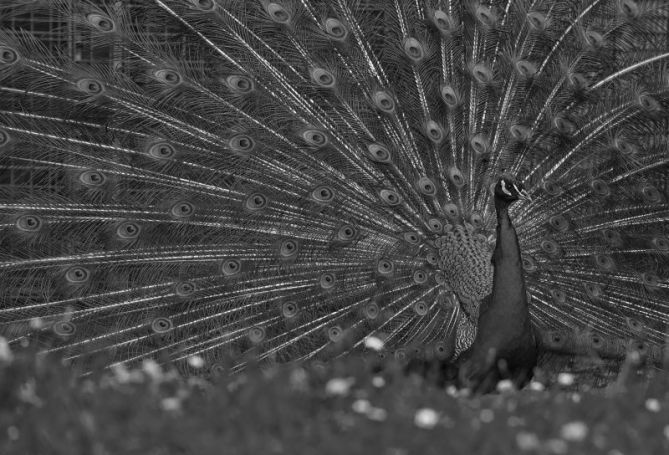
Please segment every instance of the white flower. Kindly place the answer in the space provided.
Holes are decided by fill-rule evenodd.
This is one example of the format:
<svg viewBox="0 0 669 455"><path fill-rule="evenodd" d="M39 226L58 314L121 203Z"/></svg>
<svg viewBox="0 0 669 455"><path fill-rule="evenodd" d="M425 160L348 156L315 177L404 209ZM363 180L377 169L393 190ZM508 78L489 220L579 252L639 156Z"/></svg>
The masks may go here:
<svg viewBox="0 0 669 455"><path fill-rule="evenodd" d="M29 324L30 328L34 330L39 330L43 328L45 324L43 320L39 317L35 317L30 319Z"/></svg>
<svg viewBox="0 0 669 455"><path fill-rule="evenodd" d="M367 413L372 409L372 405L371 404L368 400L363 399L359 399L355 401L354 401L352 405L352 408L354 412L363 414Z"/></svg>
<svg viewBox="0 0 669 455"><path fill-rule="evenodd" d="M545 390L545 386L541 382L535 381L531 381L529 385L529 389L533 391L543 391Z"/></svg>
<svg viewBox="0 0 669 455"><path fill-rule="evenodd" d="M181 408L181 401L179 398L173 397L166 397L168 398L163 398L161 401L161 407L163 410L172 412L175 411L179 411Z"/></svg>
<svg viewBox="0 0 669 455"><path fill-rule="evenodd" d="M19 439L20 435L20 431L17 426L11 425L7 428L7 434L9 439L13 441L15 441Z"/></svg>
<svg viewBox="0 0 669 455"><path fill-rule="evenodd" d="M145 359L142 363L142 369L146 375L148 375L152 380L157 381L161 380L163 375L162 370L160 366L155 360L151 359Z"/></svg>
<svg viewBox="0 0 669 455"><path fill-rule="evenodd" d="M290 373L289 382L292 388L296 390L306 391L308 388L308 376L306 371L302 368L294 368Z"/></svg>
<svg viewBox="0 0 669 455"><path fill-rule="evenodd" d="M387 418L387 412L385 409L373 407L366 413L367 417L371 420L378 421L385 421Z"/></svg>
<svg viewBox="0 0 669 455"><path fill-rule="evenodd" d="M545 446L549 453L556 454L568 454L568 445L564 440L555 438L556 439L551 439L546 442Z"/></svg>
<svg viewBox="0 0 669 455"><path fill-rule="evenodd" d="M372 385L375 387L380 388L385 386L386 382L384 378L380 376L374 376L372 380Z"/></svg>
<svg viewBox="0 0 669 455"><path fill-rule="evenodd" d="M483 409L480 414L480 418L481 422L488 423L492 422L494 419L494 412L490 409Z"/></svg>
<svg viewBox="0 0 669 455"><path fill-rule="evenodd" d="M10 363L13 361L14 357L9 344L6 339L0 336L0 362Z"/></svg>
<svg viewBox="0 0 669 455"><path fill-rule="evenodd" d="M519 448L524 451L533 451L539 449L541 444L539 439L537 435L529 432L521 431L516 436L516 442Z"/></svg>
<svg viewBox="0 0 669 455"><path fill-rule="evenodd" d="M117 382L122 384L125 383L130 382L131 378L131 374L130 373L124 364L115 364L110 367L115 377Z"/></svg>
<svg viewBox="0 0 669 455"><path fill-rule="evenodd" d="M198 369L204 367L205 363L204 359L201 356L196 355L188 357L187 361L189 365L193 368Z"/></svg>
<svg viewBox="0 0 669 455"><path fill-rule="evenodd" d="M383 350L384 346L384 342L380 339L379 338L372 336L368 336L370 337L365 338L364 343L365 347L372 350L376 351L380 351Z"/></svg>
<svg viewBox="0 0 669 455"><path fill-rule="evenodd" d="M566 424L562 426L561 433L561 437L566 440L571 441L580 441L584 440L587 436L589 431L587 425L583 422L579 421L575 421Z"/></svg>
<svg viewBox="0 0 669 455"><path fill-rule="evenodd" d="M328 395L340 396L344 396L349 394L351 388L355 382L355 378L350 377L348 378L334 378L329 380L325 386L325 390Z"/></svg>
<svg viewBox="0 0 669 455"><path fill-rule="evenodd" d="M661 409L660 401L654 398L650 398L646 400L645 405L646 409L652 412L659 412Z"/></svg>
<svg viewBox="0 0 669 455"><path fill-rule="evenodd" d="M515 390L515 386L514 384L511 380L505 379L506 380L499 381L497 384L497 391L502 392L507 392Z"/></svg>
<svg viewBox="0 0 669 455"><path fill-rule="evenodd" d="M434 428L437 424L439 420L439 414L435 410L428 408L422 408L417 410L414 417L414 424L420 428L429 429Z"/></svg>
<svg viewBox="0 0 669 455"><path fill-rule="evenodd" d="M575 380L575 378L573 374L563 372L558 375L557 381L560 385L565 386L570 386L574 384Z"/></svg>

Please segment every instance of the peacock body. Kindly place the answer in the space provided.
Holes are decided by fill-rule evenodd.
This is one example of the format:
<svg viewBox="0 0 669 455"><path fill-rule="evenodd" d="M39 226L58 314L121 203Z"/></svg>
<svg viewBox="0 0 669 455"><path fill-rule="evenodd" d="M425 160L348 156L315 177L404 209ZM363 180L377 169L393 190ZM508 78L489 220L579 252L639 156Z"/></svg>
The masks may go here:
<svg viewBox="0 0 669 455"><path fill-rule="evenodd" d="M400 360L416 356L454 361L475 342L481 304L491 292L495 270L491 258L496 240L495 184L504 172L518 177L533 199L508 208L518 237L529 312L546 364L602 372L605 381L633 349L651 370L661 364L669 319L669 52L667 45L669 9L664 2L623 0L579 1L301 1L164 0L133 2L20 0L3 2L0 41L0 243L0 333L14 343L35 343L85 365L100 357L110 364L154 357L179 362L198 354L210 369L306 359L327 359L364 348L369 335L384 340L384 351ZM24 29L26 13L49 18L62 41L53 46ZM514 321L512 312L496 321L499 332Z"/></svg>

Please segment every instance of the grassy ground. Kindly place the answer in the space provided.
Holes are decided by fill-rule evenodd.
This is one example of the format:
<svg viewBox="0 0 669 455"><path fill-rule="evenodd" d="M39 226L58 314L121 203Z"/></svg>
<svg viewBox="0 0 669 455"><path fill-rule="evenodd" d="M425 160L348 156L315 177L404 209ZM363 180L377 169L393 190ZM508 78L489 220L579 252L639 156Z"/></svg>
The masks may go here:
<svg viewBox="0 0 669 455"><path fill-rule="evenodd" d="M210 380L200 378L187 380L167 368L150 361L133 370L121 368L84 378L56 360L24 354L11 354L0 361L0 455L62 454L69 455L142 454L232 454L380 454L385 455L434 454L585 454L630 455L669 453L669 389L660 377L652 383L614 390L577 393L556 389L544 390L505 391L478 399L459 396L456 391L433 388L418 379L390 370L383 374L373 374L360 360L352 359L325 366L285 367L263 372L251 370L243 374ZM191 367L206 370L195 358Z"/></svg>

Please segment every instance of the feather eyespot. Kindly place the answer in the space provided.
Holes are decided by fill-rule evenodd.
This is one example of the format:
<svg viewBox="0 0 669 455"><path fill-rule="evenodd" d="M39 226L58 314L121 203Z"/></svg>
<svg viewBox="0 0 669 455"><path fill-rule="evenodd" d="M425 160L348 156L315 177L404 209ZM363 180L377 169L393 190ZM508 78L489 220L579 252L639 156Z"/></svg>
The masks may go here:
<svg viewBox="0 0 669 455"><path fill-rule="evenodd" d="M336 84L336 80L334 75L329 71L323 68L316 68L311 71L311 77L314 82L319 86L325 88L333 88Z"/></svg>
<svg viewBox="0 0 669 455"><path fill-rule="evenodd" d="M594 179L590 185L594 193L600 196L605 197L610 196L611 192L608 184L604 181L600 179Z"/></svg>
<svg viewBox="0 0 669 455"><path fill-rule="evenodd" d="M385 276L391 276L394 271L395 266L394 265L392 261L386 259L382 259L378 261L377 266L377 271L380 275Z"/></svg>
<svg viewBox="0 0 669 455"><path fill-rule="evenodd" d="M344 333L341 327L339 326L333 326L329 328L326 331L328 339L332 342L336 342L340 341L343 337Z"/></svg>
<svg viewBox="0 0 669 455"><path fill-rule="evenodd" d="M373 94L373 101L376 107L380 110L385 113L391 114L395 112L395 102L389 93L385 91L378 91Z"/></svg>
<svg viewBox="0 0 669 455"><path fill-rule="evenodd" d="M62 337L69 337L73 336L76 332L76 325L70 321L58 321L52 325L51 329L57 336Z"/></svg>
<svg viewBox="0 0 669 455"><path fill-rule="evenodd" d="M549 180L547 180L542 183L542 187L546 193L552 196L558 196L562 194L563 190L561 186Z"/></svg>
<svg viewBox="0 0 669 455"><path fill-rule="evenodd" d="M161 69L153 71L153 77L160 82L173 87L180 85L182 83L183 79L180 73L172 69Z"/></svg>
<svg viewBox="0 0 669 455"><path fill-rule="evenodd" d="M549 292L555 304L560 305L565 305L567 301L567 296L565 292L561 289L551 289Z"/></svg>
<svg viewBox="0 0 669 455"><path fill-rule="evenodd" d="M76 84L77 89L89 95L99 95L104 92L105 88L104 84L102 82L92 78L82 78L77 81Z"/></svg>
<svg viewBox="0 0 669 455"><path fill-rule="evenodd" d="M477 63L472 67L471 72L472 76L478 83L482 85L486 85L491 84L494 80L494 73L487 64L481 63Z"/></svg>
<svg viewBox="0 0 669 455"><path fill-rule="evenodd" d="M135 222L131 221L125 221L118 225L116 229L116 235L120 238L125 240L136 239L139 235L141 231L140 225Z"/></svg>
<svg viewBox="0 0 669 455"><path fill-rule="evenodd" d="M195 8L202 11L209 12L213 11L216 7L214 0L190 0L190 1L194 8Z"/></svg>
<svg viewBox="0 0 669 455"><path fill-rule="evenodd" d="M453 203L446 203L448 204L444 204L443 209L446 215L450 217L450 218L454 218L458 216L459 215L459 211L457 206Z"/></svg>
<svg viewBox="0 0 669 455"><path fill-rule="evenodd" d="M336 284L336 276L332 273L323 273L319 278L319 285L323 290L332 289Z"/></svg>
<svg viewBox="0 0 669 455"><path fill-rule="evenodd" d="M248 339L254 344L260 344L265 340L266 336L266 332L264 327L259 326L255 326L250 328L247 333Z"/></svg>
<svg viewBox="0 0 669 455"><path fill-rule="evenodd" d="M379 316L380 312L380 310L378 304L374 302L369 302L369 303L365 305L363 312L365 317L368 319L375 319Z"/></svg>
<svg viewBox="0 0 669 455"><path fill-rule="evenodd" d="M532 78L537 74L538 70L537 66L533 63L529 61L525 60L518 60L514 65L515 70L521 77L528 78Z"/></svg>
<svg viewBox="0 0 669 455"><path fill-rule="evenodd" d="M428 313L429 309L428 305L423 301L422 300L414 303L413 308L414 312L419 316L424 316Z"/></svg>
<svg viewBox="0 0 669 455"><path fill-rule="evenodd" d="M453 166L448 169L448 179L458 188L462 188L465 184L465 180L464 176L460 170Z"/></svg>
<svg viewBox="0 0 669 455"><path fill-rule="evenodd" d="M151 145L148 150L149 155L155 158L160 159L168 159L172 158L176 155L176 151L174 147L170 144L166 142L157 142Z"/></svg>
<svg viewBox="0 0 669 455"><path fill-rule="evenodd" d="M319 186L312 191L311 194L312 199L317 202L323 204L327 204L333 201L335 197L335 194L333 189L327 186Z"/></svg>
<svg viewBox="0 0 669 455"><path fill-rule="evenodd" d="M490 142L488 138L485 134L481 133L477 133L470 138L469 143L472 150L478 155L482 155L487 154L490 150Z"/></svg>
<svg viewBox="0 0 669 455"><path fill-rule="evenodd" d="M354 226L349 224L345 224L338 229L337 234L337 239L341 241L350 241L356 238L358 234L358 229Z"/></svg>
<svg viewBox="0 0 669 455"><path fill-rule="evenodd" d="M548 334L548 341L550 346L555 348L559 348L565 346L567 339L563 334L557 331L553 331Z"/></svg>
<svg viewBox="0 0 669 455"><path fill-rule="evenodd" d="M392 161L390 151L386 147L379 144L374 143L367 146L367 154L371 160L376 162L383 163L389 163Z"/></svg>
<svg viewBox="0 0 669 455"><path fill-rule="evenodd" d="M297 316L299 312L299 307L297 303L292 301L290 302L286 302L282 304L281 311L283 316L289 319L291 319Z"/></svg>
<svg viewBox="0 0 669 455"><path fill-rule="evenodd" d="M88 170L83 172L79 176L79 181L83 184L87 186L99 186L103 185L106 181L106 176L102 172L94 170Z"/></svg>
<svg viewBox="0 0 669 455"><path fill-rule="evenodd" d="M529 23L531 28L537 31L545 31L548 27L549 22L547 16L539 12L529 12L526 17L527 22Z"/></svg>
<svg viewBox="0 0 669 455"><path fill-rule="evenodd" d="M236 259L228 259L223 262L221 266L222 273L226 276L234 276L240 273L242 269L242 265L240 260Z"/></svg>
<svg viewBox="0 0 669 455"><path fill-rule="evenodd" d="M291 21L292 17L291 13L287 9L281 5L275 2L271 2L266 5L265 9L271 20L277 23L282 24L287 24Z"/></svg>
<svg viewBox="0 0 669 455"><path fill-rule="evenodd" d="M35 215L23 215L18 217L14 225L20 230L26 232L36 232L40 230L43 225L43 222L41 218Z"/></svg>
<svg viewBox="0 0 669 455"><path fill-rule="evenodd" d="M570 224L566 217L562 215L554 215L549 218L549 222L552 228L559 232L565 232L569 230Z"/></svg>
<svg viewBox="0 0 669 455"><path fill-rule="evenodd" d="M551 239L542 240L540 245L542 250L548 254L552 256L556 256L560 254L561 250L559 244L555 240Z"/></svg>
<svg viewBox="0 0 669 455"><path fill-rule="evenodd" d="M163 334L168 332L173 329L173 322L169 318L163 317L157 317L151 321L150 327L153 332L157 334Z"/></svg>
<svg viewBox="0 0 669 455"><path fill-rule="evenodd" d="M423 194L427 196L435 196L437 192L437 188L434 182L429 177L423 176L418 179L416 185L419 191Z"/></svg>
<svg viewBox="0 0 669 455"><path fill-rule="evenodd" d="M432 218L428 220L428 225L430 230L434 233L442 233L443 231L443 223L438 219L436 218Z"/></svg>
<svg viewBox="0 0 669 455"><path fill-rule="evenodd" d="M335 18L328 18L325 22L324 27L326 32L329 37L338 41L343 41L347 38L348 34L348 30L346 26L339 20Z"/></svg>
<svg viewBox="0 0 669 455"><path fill-rule="evenodd" d="M462 97L460 95L452 86L448 85L442 85L440 89L441 98L447 106L452 109L460 105L462 101Z"/></svg>
<svg viewBox="0 0 669 455"><path fill-rule="evenodd" d="M433 351L434 355L437 360L445 360L451 357L451 350L448 349L448 345L443 341L439 341L434 343L432 351Z"/></svg>
<svg viewBox="0 0 669 455"><path fill-rule="evenodd" d="M255 86L254 81L250 78L244 75L231 75L226 77L225 82L230 89L238 94L246 94L250 93L255 90Z"/></svg>
<svg viewBox="0 0 669 455"><path fill-rule="evenodd" d="M68 269L65 274L65 279L70 283L75 284L79 284L86 283L90 278L91 274L89 270L83 267L79 266L75 266Z"/></svg>
<svg viewBox="0 0 669 455"><path fill-rule="evenodd" d="M413 274L413 279L414 283L420 285L426 283L428 279L428 274L423 270L415 270Z"/></svg>
<svg viewBox="0 0 669 455"><path fill-rule="evenodd" d="M668 238L664 236L654 236L651 242L654 247L658 250L662 252L669 252L669 238Z"/></svg>
<svg viewBox="0 0 669 455"><path fill-rule="evenodd" d="M445 135L443 128L436 122L430 119L425 126L425 130L428 137L432 142L436 144L440 143L444 139Z"/></svg>
<svg viewBox="0 0 669 455"><path fill-rule="evenodd" d="M95 13L91 13L86 16L87 23L96 29L101 32L107 33L112 32L116 30L116 24L109 16L101 14Z"/></svg>
<svg viewBox="0 0 669 455"><path fill-rule="evenodd" d="M244 205L246 209L253 212L263 210L268 204L268 199L263 194L259 193L253 193L245 201Z"/></svg>
<svg viewBox="0 0 669 455"><path fill-rule="evenodd" d="M403 238L406 242L416 246L419 242L419 235L414 232L407 232L403 234Z"/></svg>
<svg viewBox="0 0 669 455"><path fill-rule="evenodd" d="M441 10L434 10L431 15L431 21L440 32L446 35L452 34L457 28L457 25L453 18L443 11Z"/></svg>
<svg viewBox="0 0 669 455"><path fill-rule="evenodd" d="M425 57L425 51L423 45L415 38L411 37L411 38L406 39L403 46L405 54L414 62L418 62Z"/></svg>
<svg viewBox="0 0 669 455"><path fill-rule="evenodd" d="M182 297L186 297L191 295L195 292L197 288L194 282L186 281L184 282L180 282L175 285L175 292L177 296Z"/></svg>
<svg viewBox="0 0 669 455"><path fill-rule="evenodd" d="M11 137L9 133L2 129L0 129L0 147L2 147L10 143L11 141Z"/></svg>
<svg viewBox="0 0 669 455"><path fill-rule="evenodd" d="M314 129L307 129L302 134L302 138L310 145L316 147L321 147L327 145L329 141L327 135L322 132L322 131Z"/></svg>
<svg viewBox="0 0 669 455"><path fill-rule="evenodd" d="M622 245L622 237L619 231L609 229L605 229L602 231L602 235L605 241L612 246L618 247Z"/></svg>
<svg viewBox="0 0 669 455"><path fill-rule="evenodd" d="M281 257L286 258L290 258L294 257L298 254L299 250L299 244L294 240L290 239L286 239L281 242L279 246L279 253Z"/></svg>
<svg viewBox="0 0 669 455"><path fill-rule="evenodd" d="M254 139L247 135L242 134L238 134L228 139L228 145L232 151L242 154L247 154L253 151L256 145Z"/></svg>
<svg viewBox="0 0 669 455"><path fill-rule="evenodd" d="M494 27L497 23L497 16L490 8L480 5L476 9L474 14L477 20L483 25L487 27Z"/></svg>
<svg viewBox="0 0 669 455"><path fill-rule="evenodd" d="M379 191L379 196L383 202L390 206L396 206L400 204L402 200L398 193L393 190L388 189L384 189Z"/></svg>
<svg viewBox="0 0 669 455"><path fill-rule="evenodd" d="M661 194L657 188L649 184L644 184L641 189L641 193L645 201L652 204L661 202L662 198Z"/></svg>
<svg viewBox="0 0 669 455"><path fill-rule="evenodd" d="M175 203L170 209L170 212L173 217L180 218L185 218L189 217L194 214L195 208L193 204L189 202L185 201Z"/></svg>
<svg viewBox="0 0 669 455"><path fill-rule="evenodd" d="M595 333L589 335L590 346L596 350L600 350L604 348L606 344L606 339L599 334Z"/></svg>
<svg viewBox="0 0 669 455"><path fill-rule="evenodd" d="M586 292L586 293L590 299L597 300L602 296L603 292L602 288L599 284L593 283L584 283L584 288Z"/></svg>
<svg viewBox="0 0 669 455"><path fill-rule="evenodd" d="M660 283L660 279L658 275L654 273L650 272L643 272L641 276L641 280L644 287L649 291L654 290L658 288Z"/></svg>
<svg viewBox="0 0 669 455"><path fill-rule="evenodd" d="M10 47L4 46L0 46L0 64L5 65L12 65L16 63L20 60L20 56L18 52Z"/></svg>
<svg viewBox="0 0 669 455"><path fill-rule="evenodd" d="M640 14L641 10L637 2L633 0L618 0L618 9L619 13L631 19L637 18Z"/></svg>
<svg viewBox="0 0 669 455"><path fill-rule="evenodd" d="M427 251L425 255L426 262L431 265L437 265L439 257L437 253L434 251Z"/></svg>

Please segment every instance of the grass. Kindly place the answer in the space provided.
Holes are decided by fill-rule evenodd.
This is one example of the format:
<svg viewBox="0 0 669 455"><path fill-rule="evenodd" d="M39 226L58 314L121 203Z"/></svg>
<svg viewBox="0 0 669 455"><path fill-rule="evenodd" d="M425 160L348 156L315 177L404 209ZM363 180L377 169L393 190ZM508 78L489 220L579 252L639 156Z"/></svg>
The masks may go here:
<svg viewBox="0 0 669 455"><path fill-rule="evenodd" d="M350 358L325 365L286 366L262 371L252 368L242 374L207 379L203 377L183 378L172 369L150 361L134 369L118 368L83 377L57 359L17 352L0 361L0 455L23 455L190 454L197 455L220 454L377 454L388 455L435 454L588 454L626 455L669 453L669 389L662 379L629 387L585 392L568 392L561 389L510 391L478 398L469 398L454 390L434 388L415 376L409 377L390 365L383 374L373 373L360 359ZM194 359L193 368L207 370Z"/></svg>

